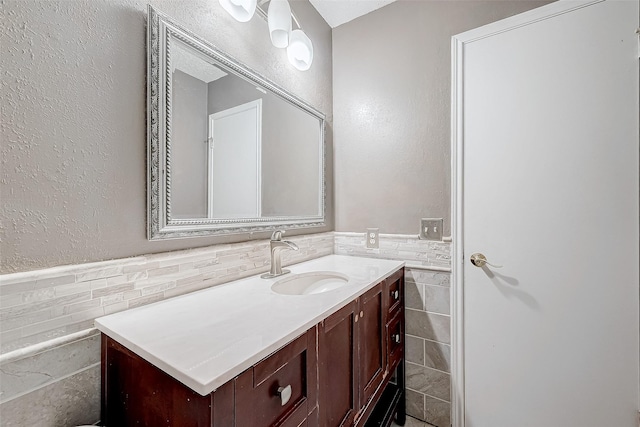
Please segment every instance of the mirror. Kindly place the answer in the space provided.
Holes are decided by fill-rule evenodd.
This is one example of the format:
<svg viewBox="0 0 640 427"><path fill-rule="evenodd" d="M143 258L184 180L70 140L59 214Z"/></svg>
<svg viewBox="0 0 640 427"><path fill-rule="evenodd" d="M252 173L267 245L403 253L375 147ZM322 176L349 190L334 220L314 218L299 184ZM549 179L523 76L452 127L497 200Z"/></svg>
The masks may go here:
<svg viewBox="0 0 640 427"><path fill-rule="evenodd" d="M324 138L325 120L323 114L201 39L149 6L148 41L148 176L149 240L273 230L277 228L319 227L325 224Z"/></svg>

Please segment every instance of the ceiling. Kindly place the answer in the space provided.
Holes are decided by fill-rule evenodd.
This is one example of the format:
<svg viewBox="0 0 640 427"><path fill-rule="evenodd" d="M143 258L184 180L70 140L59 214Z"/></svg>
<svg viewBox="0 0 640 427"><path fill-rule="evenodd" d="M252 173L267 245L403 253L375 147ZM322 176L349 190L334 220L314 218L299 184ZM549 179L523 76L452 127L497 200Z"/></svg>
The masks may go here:
<svg viewBox="0 0 640 427"><path fill-rule="evenodd" d="M380 8L395 1L396 0L310 0L311 3L329 25L333 28Z"/></svg>

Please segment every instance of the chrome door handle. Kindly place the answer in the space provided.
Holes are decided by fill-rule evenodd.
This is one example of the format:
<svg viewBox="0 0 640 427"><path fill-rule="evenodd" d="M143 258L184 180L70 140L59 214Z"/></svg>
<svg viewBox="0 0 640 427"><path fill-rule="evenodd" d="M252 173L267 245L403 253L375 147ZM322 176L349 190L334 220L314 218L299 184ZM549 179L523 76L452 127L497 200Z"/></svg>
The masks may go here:
<svg viewBox="0 0 640 427"><path fill-rule="evenodd" d="M496 268L500 268L504 267L500 265L495 265L488 262L486 256L481 253L475 253L470 256L470 260L473 265L480 268L485 266L486 265Z"/></svg>

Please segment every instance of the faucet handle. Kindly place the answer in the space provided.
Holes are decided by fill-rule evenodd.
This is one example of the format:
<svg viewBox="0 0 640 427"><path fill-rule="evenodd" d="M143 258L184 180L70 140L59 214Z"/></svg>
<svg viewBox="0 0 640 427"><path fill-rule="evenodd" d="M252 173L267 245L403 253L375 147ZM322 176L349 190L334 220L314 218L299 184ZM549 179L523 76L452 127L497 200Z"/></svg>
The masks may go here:
<svg viewBox="0 0 640 427"><path fill-rule="evenodd" d="M282 239L282 234L286 233L285 232L285 230L277 230L273 231L271 238L272 241L281 241Z"/></svg>

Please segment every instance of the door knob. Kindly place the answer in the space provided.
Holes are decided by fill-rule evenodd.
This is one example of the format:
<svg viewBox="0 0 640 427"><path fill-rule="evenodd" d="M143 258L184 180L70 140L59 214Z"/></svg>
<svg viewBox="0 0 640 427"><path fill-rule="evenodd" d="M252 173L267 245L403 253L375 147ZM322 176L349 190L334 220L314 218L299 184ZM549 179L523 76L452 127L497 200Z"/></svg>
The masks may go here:
<svg viewBox="0 0 640 427"><path fill-rule="evenodd" d="M482 267L486 265L488 265L495 268L502 268L502 266L500 265L495 265L488 262L486 256L481 253L475 253L470 256L470 260L473 265L477 267Z"/></svg>

